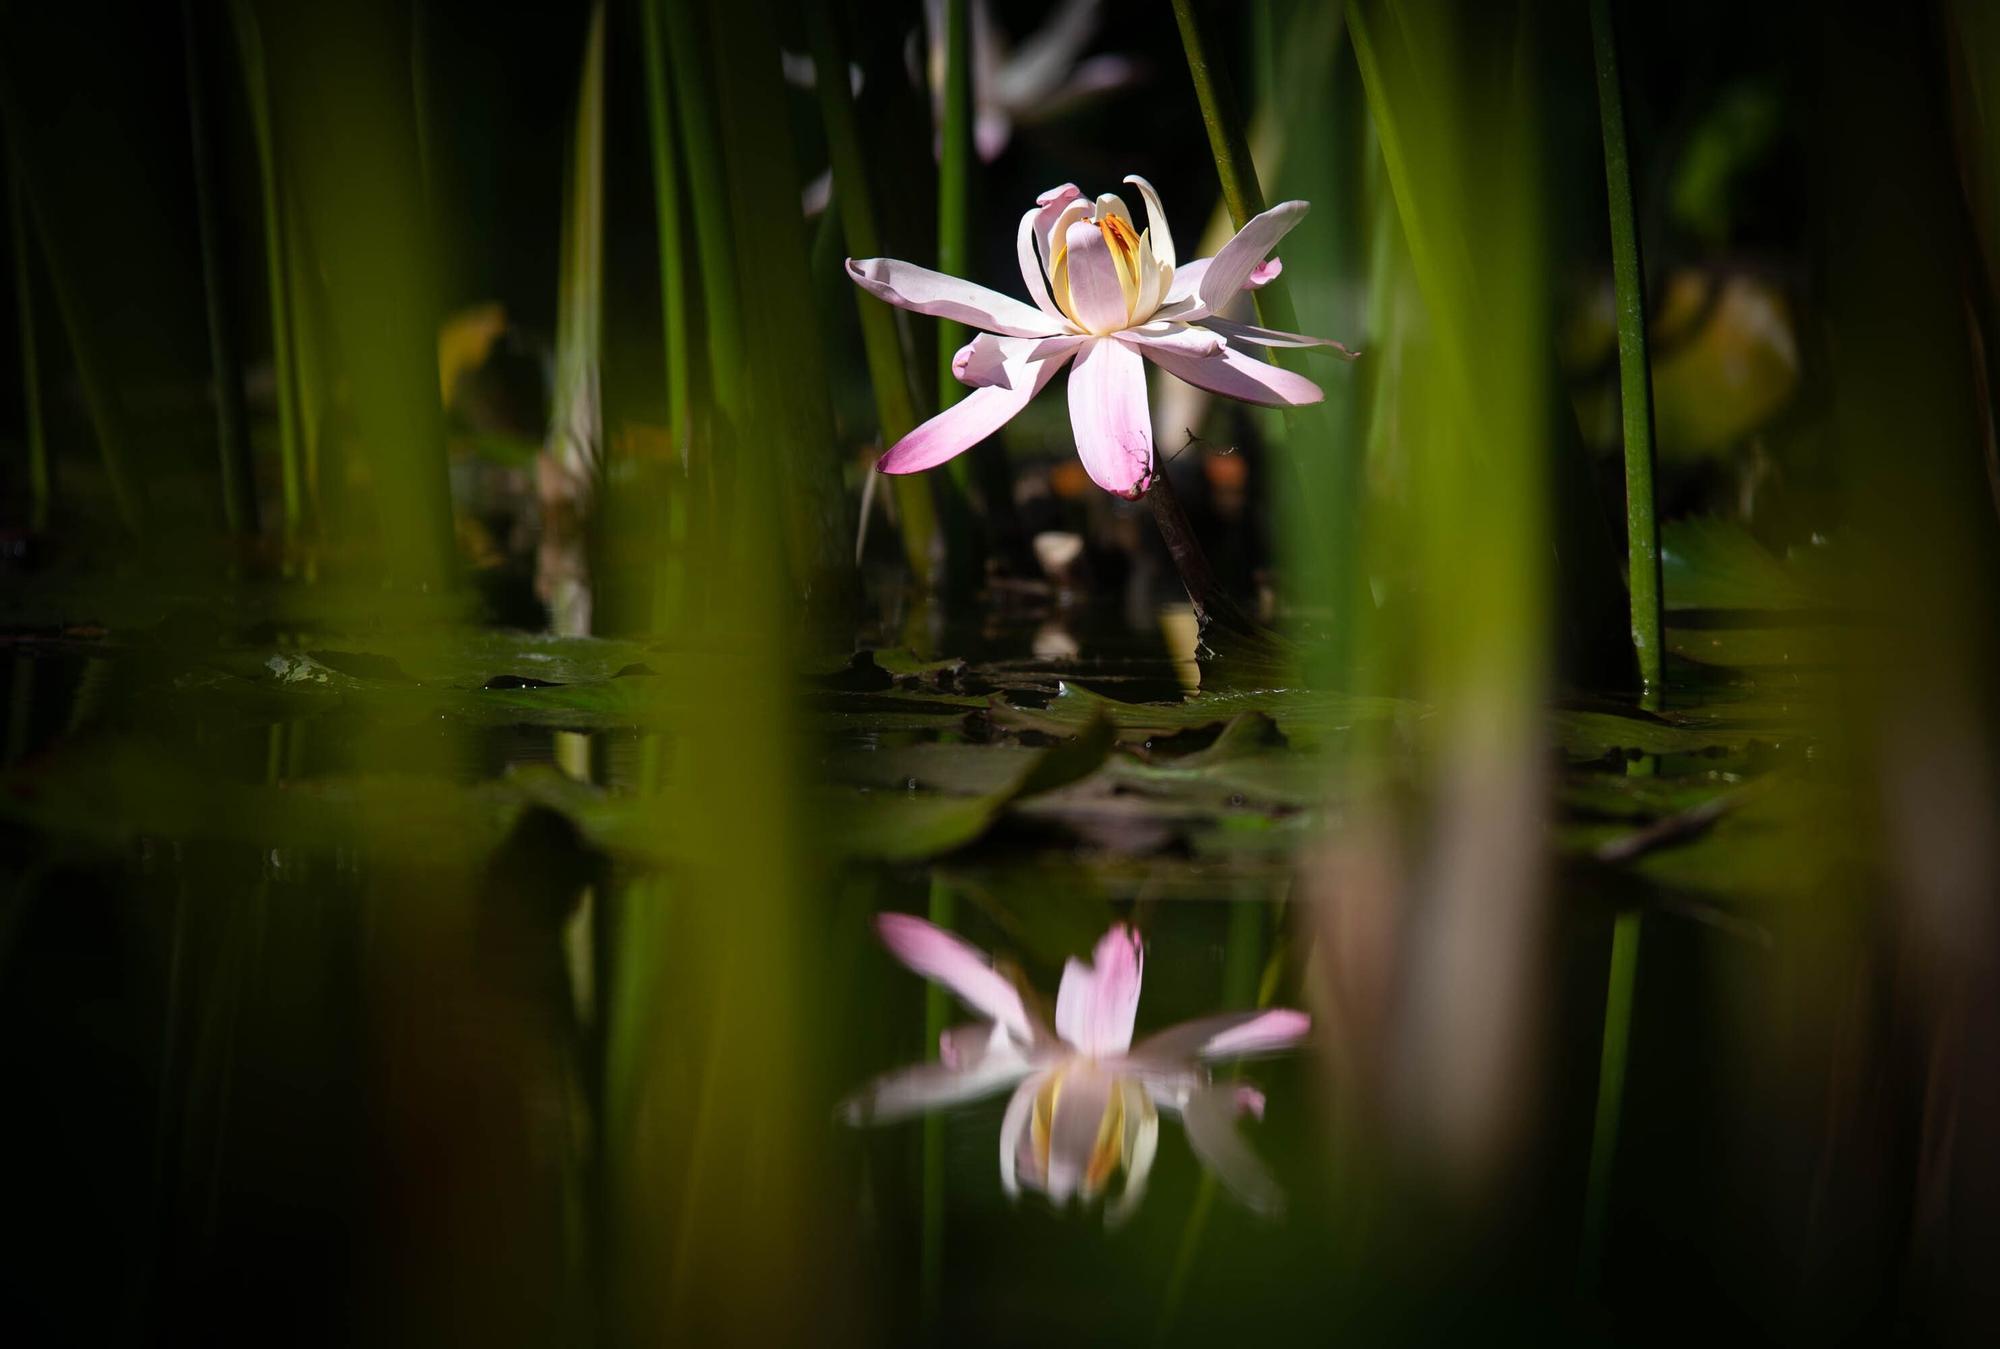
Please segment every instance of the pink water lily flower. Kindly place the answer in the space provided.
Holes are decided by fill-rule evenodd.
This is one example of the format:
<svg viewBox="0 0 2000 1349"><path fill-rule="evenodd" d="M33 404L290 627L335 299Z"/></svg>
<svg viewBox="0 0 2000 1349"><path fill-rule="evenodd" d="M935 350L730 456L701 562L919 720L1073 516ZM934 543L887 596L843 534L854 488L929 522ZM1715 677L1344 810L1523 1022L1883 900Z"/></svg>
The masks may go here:
<svg viewBox="0 0 2000 1349"><path fill-rule="evenodd" d="M1114 193L1087 200L1072 183L1045 192L1019 222L1016 249L1031 305L973 283L894 259L847 260L847 270L856 283L890 304L983 329L954 356L953 373L974 392L900 439L876 465L885 473L912 473L941 464L1001 429L1067 364L1072 428L1078 453L1091 478L1106 491L1136 499L1151 482L1155 450L1143 361L1213 393L1265 406L1302 406L1324 397L1316 384L1248 352L1254 347L1342 347L1337 342L1235 322L1221 316L1233 296L1268 282L1281 268L1270 252L1309 209L1304 201L1285 202L1251 220L1213 256L1179 265L1159 195L1145 179L1130 175L1147 208L1147 229L1137 230L1125 202Z"/></svg>
<svg viewBox="0 0 2000 1349"><path fill-rule="evenodd" d="M1095 948L1093 964L1069 960L1058 991L1052 1029L980 950L915 916L888 914L877 918L878 932L891 953L914 971L946 987L986 1019L943 1033L939 1060L885 1074L848 1099L841 1110L850 1123L885 1123L1014 1087L999 1134L1001 1188L1014 1199L1025 1185L1059 1205L1097 1200L1121 1171L1124 1185L1106 1213L1115 1224L1131 1214L1142 1197L1156 1151L1160 1113L1179 1115L1196 1155L1249 1207L1268 1214L1280 1207L1281 1192L1235 1128L1240 1115L1263 1116L1264 1096L1252 1086L1213 1080L1205 1064L1295 1047L1311 1028L1308 1015L1287 1008L1228 1013L1182 1023L1133 1043L1144 953L1138 935L1122 924L1111 927Z"/></svg>

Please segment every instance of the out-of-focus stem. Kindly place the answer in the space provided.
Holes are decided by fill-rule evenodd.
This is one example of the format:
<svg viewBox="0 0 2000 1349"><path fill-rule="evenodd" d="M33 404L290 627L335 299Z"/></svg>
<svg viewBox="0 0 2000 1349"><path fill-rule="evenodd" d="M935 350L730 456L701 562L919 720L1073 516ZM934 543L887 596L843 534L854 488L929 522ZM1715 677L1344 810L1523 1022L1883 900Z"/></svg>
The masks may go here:
<svg viewBox="0 0 2000 1349"><path fill-rule="evenodd" d="M851 257L876 257L882 252L875 212L874 184L870 183L850 87L844 76L848 64L845 43L825 0L817 0L807 8L815 66L824 76L817 80L845 243ZM892 309L855 289L856 301L884 449L916 427L919 419L908 364ZM901 475L890 479L895 494L906 561L921 584L932 584L938 556L937 520L927 476Z"/></svg>
<svg viewBox="0 0 2000 1349"><path fill-rule="evenodd" d="M715 403L732 423L740 419L743 359L742 339L733 284L735 273L729 226L728 186L723 174L719 134L707 83L708 72L696 5L664 0L665 24L676 112L686 167L704 301L703 318L710 344L709 377Z"/></svg>
<svg viewBox="0 0 2000 1349"><path fill-rule="evenodd" d="M1640 671L1642 706L1657 711L1663 699L1660 547L1654 487L1656 461L1648 349L1644 276L1638 234L1616 42L1607 0L1592 0L1590 11L1607 182L1616 303L1626 485L1631 633Z"/></svg>
<svg viewBox="0 0 2000 1349"><path fill-rule="evenodd" d="M28 451L31 500L30 528L39 531L46 528L50 517L52 492L44 416L42 407L39 352L33 308L29 224L18 167L9 164L8 196L21 355L26 438Z"/></svg>
<svg viewBox="0 0 2000 1349"><path fill-rule="evenodd" d="M229 304L212 135L209 123L203 53L192 0L182 0L182 21L193 177L217 426L223 517L230 534L241 536L256 532L257 509L233 310Z"/></svg>
<svg viewBox="0 0 2000 1349"><path fill-rule="evenodd" d="M301 536L303 519L302 424L294 346L295 323L283 193L279 179L265 52L256 19L246 0L235 0L231 8L245 81L258 162L268 289L270 298L274 381L276 394L284 533L288 553Z"/></svg>
<svg viewBox="0 0 2000 1349"><path fill-rule="evenodd" d="M687 287L675 128L667 68L667 50L660 9L667 0L642 0L648 125L655 194L656 222L660 259L669 430L684 465L689 461L687 439L690 433L690 362Z"/></svg>

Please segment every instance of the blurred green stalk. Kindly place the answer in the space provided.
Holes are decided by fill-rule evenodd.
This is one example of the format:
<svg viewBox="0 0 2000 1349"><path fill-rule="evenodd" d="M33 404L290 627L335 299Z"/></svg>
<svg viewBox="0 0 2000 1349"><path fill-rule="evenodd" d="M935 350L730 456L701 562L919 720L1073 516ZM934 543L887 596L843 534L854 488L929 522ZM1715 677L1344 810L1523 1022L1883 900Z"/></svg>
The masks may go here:
<svg viewBox="0 0 2000 1349"><path fill-rule="evenodd" d="M46 203L37 197L35 173L50 173L49 163L35 164L10 73L0 68L0 121L10 134L11 165L23 207L17 236L25 245L31 229L40 243L40 253L97 442L111 495L121 525L130 535L143 535L145 528L144 497L132 476L126 423L109 358L78 282L92 264L79 254L71 235L59 232L59 221L51 221ZM25 265L25 254L17 253L17 265Z"/></svg>
<svg viewBox="0 0 2000 1349"><path fill-rule="evenodd" d="M709 346L708 376L715 405L732 424L741 415L743 349L737 300L732 282L735 273L727 189L709 79L709 63L703 51L697 6L687 0L651 0L651 7L663 8L672 86L692 211L703 302L702 315Z"/></svg>
<svg viewBox="0 0 2000 1349"><path fill-rule="evenodd" d="M267 279L271 316L274 385L276 393L284 535L288 555L301 536L303 519L302 424L297 374L293 348L295 327L291 269L287 262L288 233L278 167L266 61L262 36L249 0L233 0L231 10L244 77L258 162Z"/></svg>
<svg viewBox="0 0 2000 1349"><path fill-rule="evenodd" d="M42 399L39 351L33 307L29 223L18 165L9 164L8 197L21 354L26 439L28 451L31 498L30 528L38 532L47 528L51 511L51 478Z"/></svg>
<svg viewBox="0 0 2000 1349"><path fill-rule="evenodd" d="M1663 654L1660 547L1654 488L1656 460L1649 364L1645 290L1616 44L1608 0L1591 0L1590 13L1608 194L1616 303L1626 488L1631 632L1640 672L1642 707L1656 711L1661 707Z"/></svg>
<svg viewBox="0 0 2000 1349"><path fill-rule="evenodd" d="M845 76L848 65L846 44L830 10L830 0L814 0L807 12L818 87L846 247L851 257L870 258L883 253L875 214L875 191L867 172L867 159L856 119L851 88ZM919 417L895 311L849 285L855 298L884 449L917 426ZM898 475L888 479L896 501L906 562L922 586L933 586L940 552L937 519L927 475Z"/></svg>
<svg viewBox="0 0 2000 1349"><path fill-rule="evenodd" d="M691 369L688 312L688 280L685 269L683 227L672 98L667 69L666 41L660 10L669 0L641 0L648 125L660 260L669 431L685 468L688 462Z"/></svg>
<svg viewBox="0 0 2000 1349"><path fill-rule="evenodd" d="M656 633L670 629L682 614L685 596L693 433L693 338L689 307L690 280L686 265L686 244L676 120L668 68L667 39L660 10L664 0L641 0L648 128L660 260L662 316L669 435L679 458L680 479L667 485L655 562L651 627Z"/></svg>
<svg viewBox="0 0 2000 1349"><path fill-rule="evenodd" d="M213 138L209 119L201 37L192 0L182 0L181 8L193 178L216 417L223 514L228 532L239 537L256 533L257 507L234 313L229 303Z"/></svg>

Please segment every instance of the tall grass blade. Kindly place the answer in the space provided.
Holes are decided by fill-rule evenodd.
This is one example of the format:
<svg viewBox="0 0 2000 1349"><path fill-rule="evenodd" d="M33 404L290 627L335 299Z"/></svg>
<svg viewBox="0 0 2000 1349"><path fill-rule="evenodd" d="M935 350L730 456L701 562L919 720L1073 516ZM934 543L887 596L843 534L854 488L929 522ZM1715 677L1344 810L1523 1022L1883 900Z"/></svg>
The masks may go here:
<svg viewBox="0 0 2000 1349"><path fill-rule="evenodd" d="M582 636L591 630L592 597L587 534L600 482L603 448L602 376L604 209L604 103L605 11L602 0L591 11L580 75L561 230L556 345L550 428L537 473L544 535L537 553L537 591L549 607L553 629L561 636Z"/></svg>
<svg viewBox="0 0 2000 1349"><path fill-rule="evenodd" d="M368 490L365 513L352 517L357 528L365 524L385 580L411 594L442 592L456 575L454 531L437 368L437 275L424 200L408 62L408 33L389 9L371 6L331 9L274 6L258 15L265 46L276 146L283 148L282 183L297 206L320 278L330 333L342 357L354 436Z"/></svg>
<svg viewBox="0 0 2000 1349"><path fill-rule="evenodd" d="M256 533L257 509L234 310L230 303L213 130L210 123L203 37L192 0L183 0L181 7L192 166L216 419L223 518L231 534L241 537Z"/></svg>
<svg viewBox="0 0 2000 1349"><path fill-rule="evenodd" d="M884 251L876 220L876 188L870 177L849 83L845 78L820 78L817 82L836 187L836 200L849 256L860 258L880 256ZM850 286L857 308L884 449L913 429L919 421L907 357L894 310ZM905 559L918 583L929 587L936 581L942 543L928 475L900 475L888 479L896 501ZM814 0L808 8L815 68L822 72L844 72L848 67L846 44L828 0Z"/></svg>
<svg viewBox="0 0 2000 1349"><path fill-rule="evenodd" d="M1626 490L1631 632L1640 674L1642 707L1658 711L1663 697L1663 657L1660 547L1654 488L1656 463L1645 285L1628 148L1617 43L1608 0L1591 0L1590 16L1608 195L1616 302Z"/></svg>
<svg viewBox="0 0 2000 1349"><path fill-rule="evenodd" d="M39 346L33 299L32 241L20 173L14 162L7 163L9 221L22 371L25 435L29 458L30 528L38 532L48 527L52 505L51 472L43 407Z"/></svg>
<svg viewBox="0 0 2000 1349"><path fill-rule="evenodd" d="M298 383L293 295L294 271L289 264L290 244L285 195L280 176L264 41L251 0L231 0L230 7L258 159L261 212L269 300L284 536L288 556L297 548L303 535L305 488L301 403Z"/></svg>

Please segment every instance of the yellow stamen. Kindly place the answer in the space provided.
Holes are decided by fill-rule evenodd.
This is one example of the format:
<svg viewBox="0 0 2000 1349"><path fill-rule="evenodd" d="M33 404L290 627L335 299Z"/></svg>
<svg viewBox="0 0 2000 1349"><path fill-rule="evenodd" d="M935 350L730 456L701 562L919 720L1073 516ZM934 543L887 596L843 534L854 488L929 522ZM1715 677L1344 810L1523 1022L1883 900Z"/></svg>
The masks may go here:
<svg viewBox="0 0 2000 1349"><path fill-rule="evenodd" d="M1129 314L1135 305L1139 291L1139 238L1129 222L1115 213L1105 212L1097 222L1115 265Z"/></svg>

